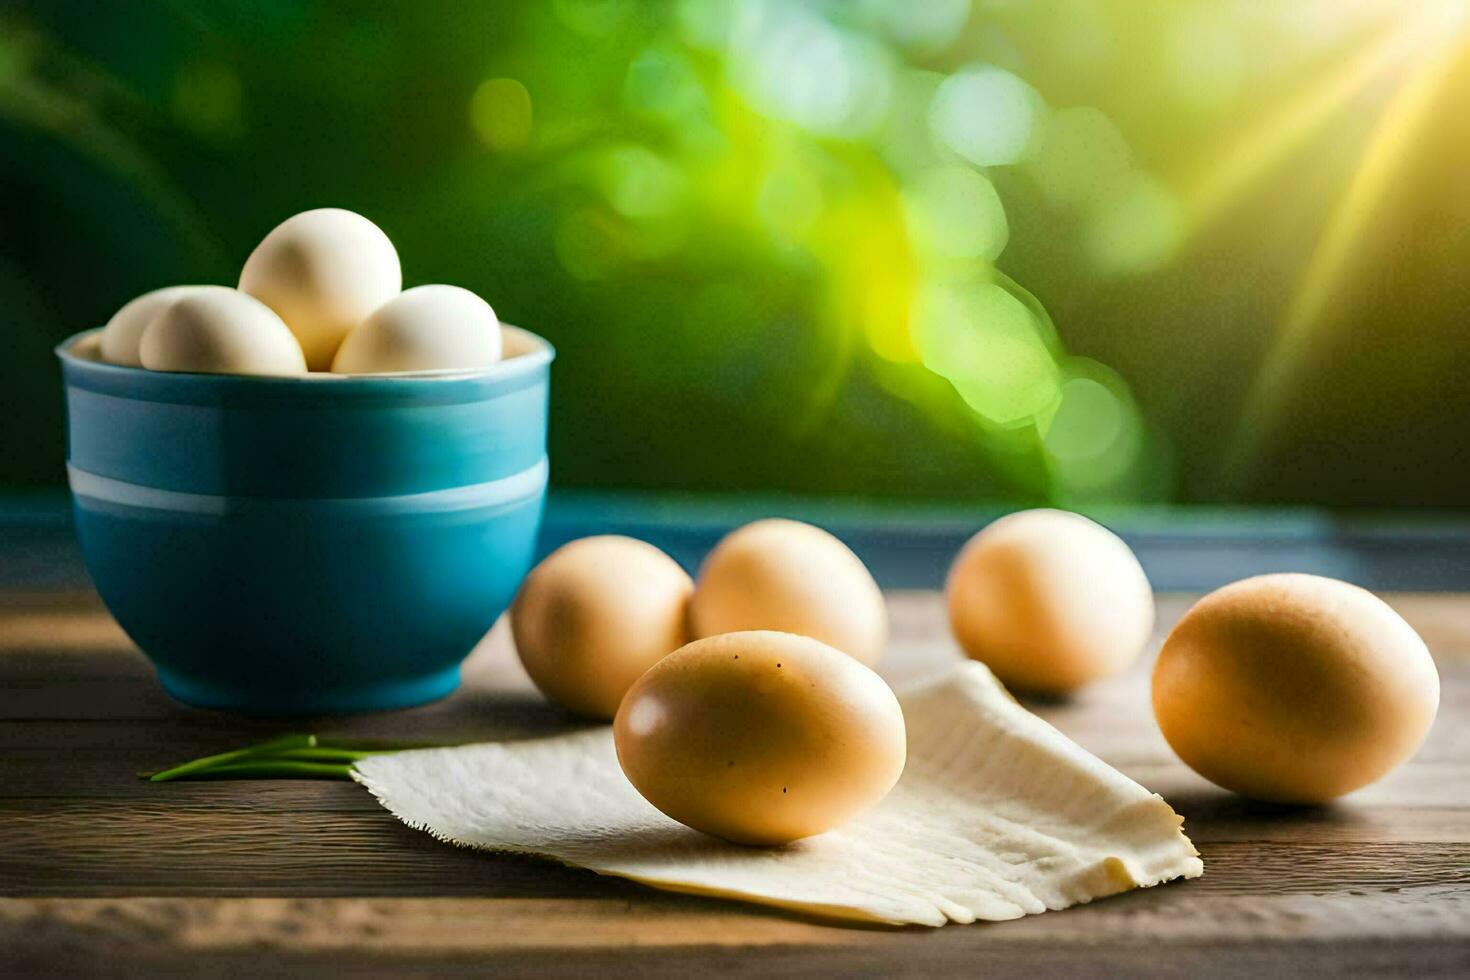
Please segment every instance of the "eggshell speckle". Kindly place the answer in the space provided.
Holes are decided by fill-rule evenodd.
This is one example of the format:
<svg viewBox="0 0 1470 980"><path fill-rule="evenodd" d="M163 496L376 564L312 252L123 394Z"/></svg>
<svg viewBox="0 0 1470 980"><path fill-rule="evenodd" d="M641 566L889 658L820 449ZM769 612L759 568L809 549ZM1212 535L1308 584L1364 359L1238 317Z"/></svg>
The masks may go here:
<svg viewBox="0 0 1470 980"><path fill-rule="evenodd" d="M883 798L900 778L906 758L905 720L895 695L878 675L848 655L818 641L786 633L755 631L726 634L693 642L651 667L627 694L614 722L616 752L626 776L645 798L666 815L696 829L742 844L776 845L821 833L848 821Z"/></svg>
<svg viewBox="0 0 1470 980"><path fill-rule="evenodd" d="M281 223L266 236L247 259L239 281L240 290L259 299L276 312L297 337L311 370L328 370L346 333L400 292L402 282L399 258L388 237L369 219L344 209L326 208L301 212Z"/></svg>
<svg viewBox="0 0 1470 980"><path fill-rule="evenodd" d="M1153 673L1153 706L1161 730L1180 758L1208 780L1248 797L1287 803L1321 803L1371 783L1411 756L1426 736L1438 707L1439 681L1434 662L1420 637L1391 607L1367 591L1340 581L1303 574L1274 574L1243 580L1211 593L1190 609L1166 639Z"/></svg>
<svg viewBox="0 0 1470 980"><path fill-rule="evenodd" d="M204 287L189 285L182 285L162 288L140 295L120 308L108 322L101 336L101 355L107 362L129 366L142 366L140 344L143 331L176 300Z"/></svg>
<svg viewBox="0 0 1470 980"><path fill-rule="evenodd" d="M888 637L888 616L882 592L861 560L836 537L817 527L787 519L767 519L754 522L731 532L710 552L700 570L691 609L691 623L695 636L704 637L744 630L773 630L813 637L871 666L880 660Z"/></svg>
<svg viewBox="0 0 1470 980"><path fill-rule="evenodd" d="M646 669L688 641L685 622L692 581L686 572L661 550L643 542L620 536L597 536L567 543L543 560L526 578L510 610L511 627L519 657L533 682L549 699L580 715L610 720L628 689Z"/></svg>
<svg viewBox="0 0 1470 980"><path fill-rule="evenodd" d="M302 350L291 332L274 312L254 298L227 287L201 287L173 303L145 329L140 344L142 365L152 370L170 372L221 373L249 375L298 375L307 372Z"/></svg>
<svg viewBox="0 0 1470 980"><path fill-rule="evenodd" d="M345 374L364 374L483 368L501 359L501 333L498 319L489 304L471 291L448 285L426 285L407 290L382 306L349 333L335 357L331 370Z"/></svg>
<svg viewBox="0 0 1470 980"><path fill-rule="evenodd" d="M1054 695L1067 693L1089 682L1121 671L1135 660L1151 638L1155 612L1150 585L1134 554L1122 540L1099 524L1070 512L1036 509L1008 515L980 531L965 546L950 569L945 589L953 635L968 656L986 664L1004 684L1017 690Z"/></svg>

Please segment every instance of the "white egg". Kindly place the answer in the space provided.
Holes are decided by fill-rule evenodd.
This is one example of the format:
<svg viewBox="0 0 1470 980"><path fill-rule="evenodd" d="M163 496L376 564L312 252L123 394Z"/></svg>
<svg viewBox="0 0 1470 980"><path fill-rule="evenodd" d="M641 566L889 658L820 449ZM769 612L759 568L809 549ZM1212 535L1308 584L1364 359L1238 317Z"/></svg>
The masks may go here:
<svg viewBox="0 0 1470 980"><path fill-rule="evenodd" d="M105 363L106 359L102 356L101 349L102 334L98 332L93 332L85 335L72 343L67 349L67 353L73 357L94 362Z"/></svg>
<svg viewBox="0 0 1470 980"><path fill-rule="evenodd" d="M383 231L365 217L343 209L325 208L298 213L273 229L248 257L239 279L239 289L269 305L296 336L311 370L327 370L342 340L349 331L402 290L401 265L394 246Z"/></svg>
<svg viewBox="0 0 1470 980"><path fill-rule="evenodd" d="M145 329L140 343L141 365L155 371L255 375L305 375L307 367L300 344L285 324L269 307L251 296L227 287L200 287L195 291L173 303Z"/></svg>
<svg viewBox="0 0 1470 980"><path fill-rule="evenodd" d="M202 286L180 285L158 289L141 295L126 304L115 313L105 326L101 340L101 357L111 363L130 366L141 366L139 344L144 330L175 301Z"/></svg>
<svg viewBox="0 0 1470 980"><path fill-rule="evenodd" d="M501 358L502 343L499 322L490 305L471 291L451 285L425 285L406 290L385 304L348 334L331 365L334 373L364 374L481 368L494 363Z"/></svg>
<svg viewBox="0 0 1470 980"><path fill-rule="evenodd" d="M502 324L500 329L501 337L501 359L506 360L532 353L542 349L542 345L535 336L519 328Z"/></svg>

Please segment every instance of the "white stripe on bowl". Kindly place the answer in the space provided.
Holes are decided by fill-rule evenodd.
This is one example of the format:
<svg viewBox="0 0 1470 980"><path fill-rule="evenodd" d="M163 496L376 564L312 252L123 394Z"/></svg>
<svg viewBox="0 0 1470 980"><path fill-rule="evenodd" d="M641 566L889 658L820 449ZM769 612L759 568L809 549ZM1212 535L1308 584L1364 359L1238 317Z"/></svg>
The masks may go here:
<svg viewBox="0 0 1470 980"><path fill-rule="evenodd" d="M547 482L549 471L548 459L544 457L533 466L512 475L484 483L419 493L367 498L270 498L201 494L146 487L97 475L68 464L69 484L74 495L117 505L202 515L220 516L247 511L258 513L269 510L286 512L327 507L344 516L360 516L459 511L519 502L540 492Z"/></svg>

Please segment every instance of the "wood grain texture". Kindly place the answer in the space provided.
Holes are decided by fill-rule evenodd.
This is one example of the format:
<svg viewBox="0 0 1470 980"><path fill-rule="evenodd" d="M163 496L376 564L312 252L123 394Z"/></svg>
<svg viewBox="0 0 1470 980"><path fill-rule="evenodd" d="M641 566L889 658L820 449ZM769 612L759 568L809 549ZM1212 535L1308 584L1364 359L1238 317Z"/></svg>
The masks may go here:
<svg viewBox="0 0 1470 980"><path fill-rule="evenodd" d="M280 732L280 723L192 710L165 698L146 664L89 593L11 593L0 601L0 974L217 975L223 971L312 975L687 975L718 970L735 975L931 976L939 972L1104 975L1252 975L1328 971L1366 975L1465 975L1470 972L1470 597L1391 597L1436 653L1445 685L1440 720L1417 759L1380 783L1330 807L1303 810L1252 804L1211 787L1175 760L1152 722L1147 699L1147 663L1068 702L1029 705L1081 744L1170 800L1205 858L1205 877L1014 922L939 929L854 929L733 903L666 894L528 858L454 850L401 825L353 784L289 782L147 784L134 774ZM535 696L498 629L467 664L465 690L438 704L405 712L292 722L288 727L348 738L443 743L542 736L576 723ZM937 594L891 593L895 636L886 670L895 684L941 668L956 657ZM1161 628L1178 619L1189 598L1161 598Z"/></svg>

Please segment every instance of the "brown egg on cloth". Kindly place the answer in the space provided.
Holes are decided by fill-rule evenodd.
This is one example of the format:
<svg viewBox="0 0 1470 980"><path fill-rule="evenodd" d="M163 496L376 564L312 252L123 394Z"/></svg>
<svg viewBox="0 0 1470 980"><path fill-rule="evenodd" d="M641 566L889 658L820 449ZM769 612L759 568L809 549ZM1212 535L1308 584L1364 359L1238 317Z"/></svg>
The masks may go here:
<svg viewBox="0 0 1470 980"><path fill-rule="evenodd" d="M770 631L745 631L695 641L660 661L637 681L624 700L614 723L615 749L624 772L641 794L664 814L695 829L741 844L778 845L833 829L884 798L900 777L906 758L906 735L902 709L886 682L854 658L812 638Z"/></svg>

